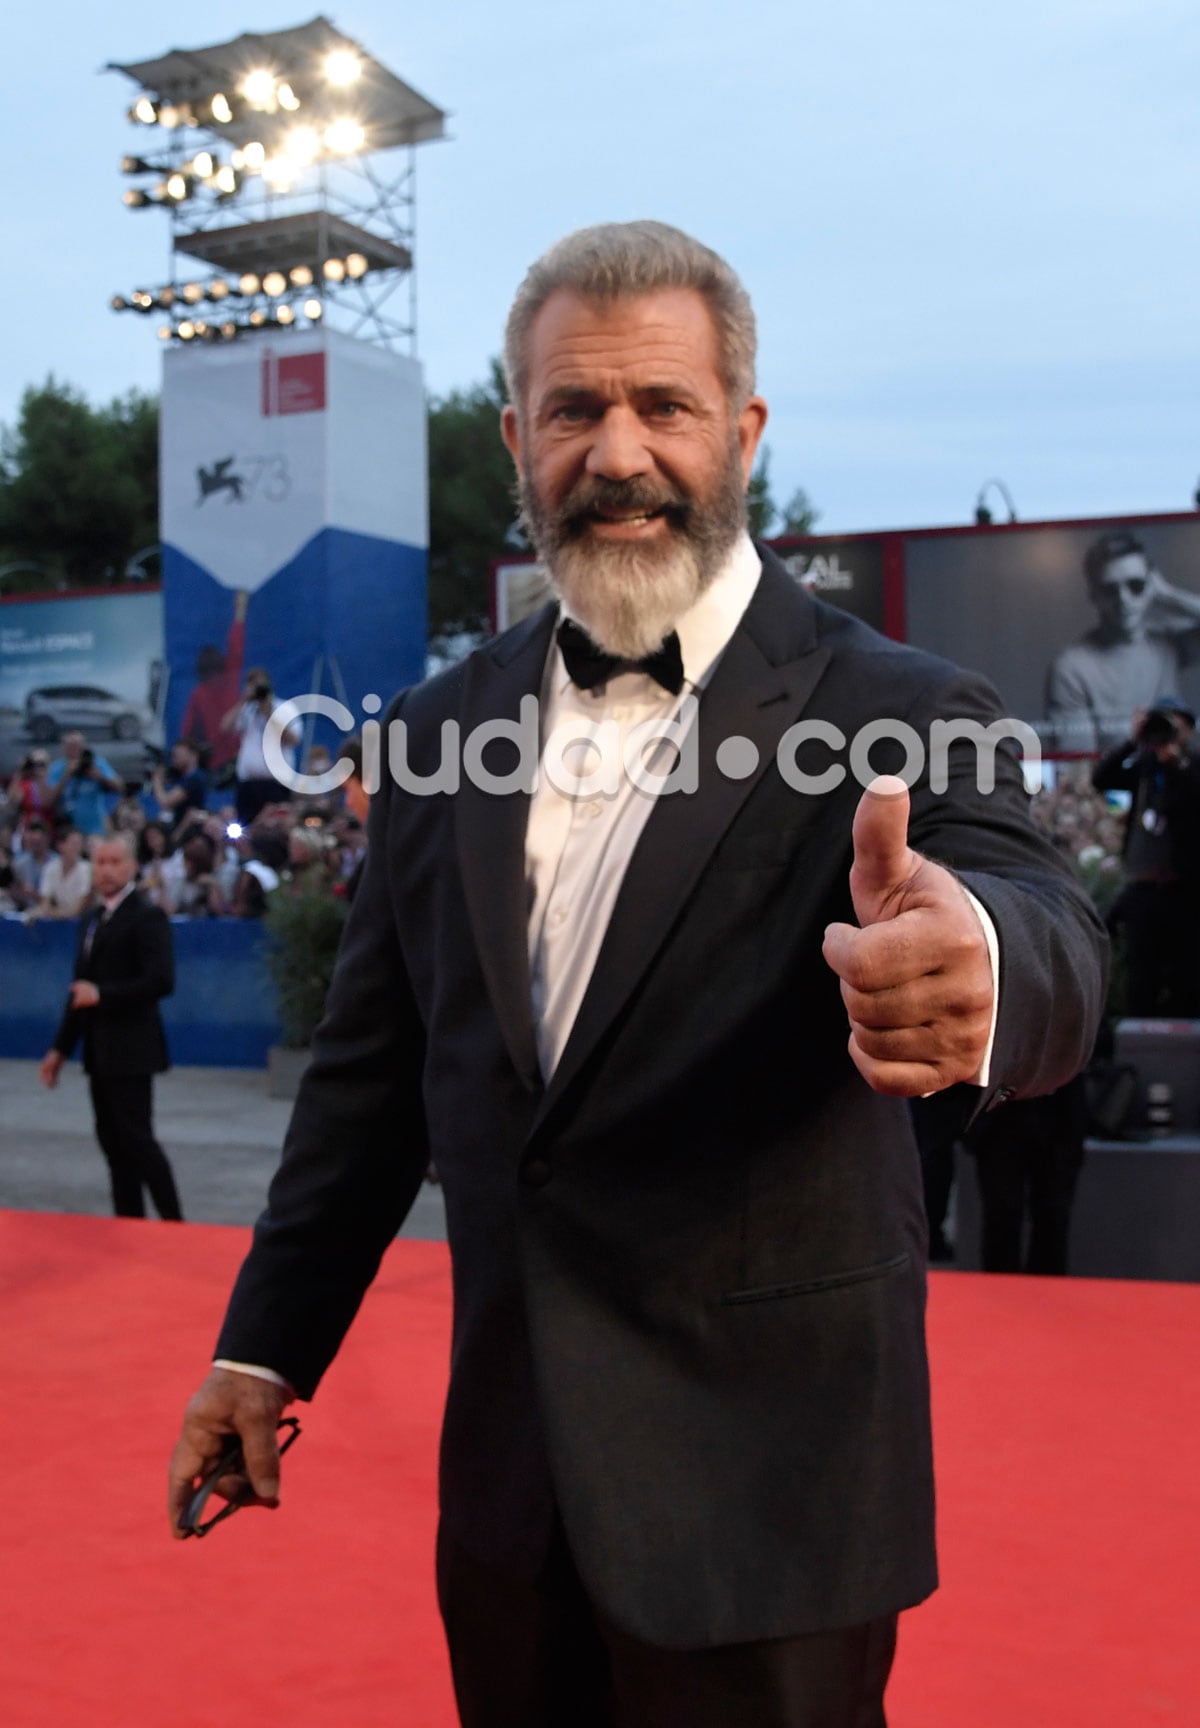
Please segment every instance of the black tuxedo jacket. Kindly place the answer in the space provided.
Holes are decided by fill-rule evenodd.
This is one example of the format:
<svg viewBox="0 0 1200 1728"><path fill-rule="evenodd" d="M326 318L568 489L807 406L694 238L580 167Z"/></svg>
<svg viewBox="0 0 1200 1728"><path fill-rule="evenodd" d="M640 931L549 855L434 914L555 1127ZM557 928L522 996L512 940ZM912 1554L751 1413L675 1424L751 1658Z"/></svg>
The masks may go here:
<svg viewBox="0 0 1200 1728"><path fill-rule="evenodd" d="M99 989L100 1001L93 1009L66 1009L53 1047L69 1057L81 1038L84 1070L99 1078L125 1078L165 1071L170 1063L158 1001L174 991L174 961L170 925L164 911L143 899L136 889L102 922L100 907L91 909L80 921L74 977L93 981Z"/></svg>
<svg viewBox="0 0 1200 1728"><path fill-rule="evenodd" d="M270 1198L233 1296L217 1354L275 1367L307 1398L331 1359L433 1156L444 1186L456 1297L451 1372L442 1448L441 1511L454 1538L485 1561L532 1577L543 1558L555 1504L589 1593L612 1620L645 1642L691 1648L861 1622L918 1601L935 1586L931 1452L923 1324L925 1231L918 1166L905 1103L871 1092L850 1063L839 985L819 952L827 923L852 917L848 886L856 780L814 797L790 791L773 766L776 743L800 717L829 720L847 734L884 716L923 730L939 714L993 719L997 700L978 679L890 641L802 592L767 552L761 582L699 705L700 791L660 797L644 827L574 1029L550 1084L539 1081L530 1008L523 843L529 796L462 789L423 797L386 782L372 802L367 865ZM1102 1003L1103 931L1066 870L1029 823L1017 763L1001 752L995 793L976 792L973 756L956 755L946 796L914 787L912 844L956 869L994 918L1003 955L994 1090L1049 1092L1086 1061ZM412 774L435 772L443 724L517 718L521 697L538 694L555 616L549 608L398 701ZM713 751L732 733L759 746L760 771L738 782L715 773ZM827 747L800 756L814 775L830 765Z"/></svg>

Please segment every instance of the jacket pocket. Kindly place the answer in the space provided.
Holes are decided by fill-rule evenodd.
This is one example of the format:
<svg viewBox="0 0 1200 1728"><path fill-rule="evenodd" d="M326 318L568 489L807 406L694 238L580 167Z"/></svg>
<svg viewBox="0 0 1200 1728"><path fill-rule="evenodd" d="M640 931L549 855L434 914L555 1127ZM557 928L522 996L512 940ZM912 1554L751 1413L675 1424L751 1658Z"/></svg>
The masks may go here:
<svg viewBox="0 0 1200 1728"><path fill-rule="evenodd" d="M795 1282L755 1287L722 1293L721 1302L727 1306L771 1301L809 1294L875 1280L900 1270L910 1263L910 1252L904 1251L885 1260L861 1267Z"/></svg>

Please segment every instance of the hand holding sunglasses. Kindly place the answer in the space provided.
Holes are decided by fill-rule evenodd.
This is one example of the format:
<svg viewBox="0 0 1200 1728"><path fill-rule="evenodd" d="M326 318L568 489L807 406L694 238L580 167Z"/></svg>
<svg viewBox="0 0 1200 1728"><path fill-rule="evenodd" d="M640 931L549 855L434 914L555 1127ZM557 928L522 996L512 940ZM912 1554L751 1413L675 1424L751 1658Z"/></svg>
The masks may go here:
<svg viewBox="0 0 1200 1728"><path fill-rule="evenodd" d="M241 1438L238 1434L232 1433L226 1436L216 1460L200 1479L179 1520L178 1527L182 1536L203 1536L242 1507L254 1503L255 1497L248 1481L235 1498L227 1502L220 1511L205 1519L204 1514L208 1502L222 1479L229 1476L244 1475L246 1467ZM294 1417L281 1417L277 1423L278 1448L281 1458L300 1436L301 1431L298 1419Z"/></svg>

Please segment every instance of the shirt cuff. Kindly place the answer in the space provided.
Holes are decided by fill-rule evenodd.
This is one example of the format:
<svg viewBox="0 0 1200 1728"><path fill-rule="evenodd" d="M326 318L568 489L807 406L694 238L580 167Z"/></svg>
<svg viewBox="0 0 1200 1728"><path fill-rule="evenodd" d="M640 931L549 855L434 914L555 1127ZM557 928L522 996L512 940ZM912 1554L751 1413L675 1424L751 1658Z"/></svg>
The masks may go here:
<svg viewBox="0 0 1200 1728"><path fill-rule="evenodd" d="M980 1067L966 1083L982 1087L989 1086L992 1056L997 1029L1000 986L1000 961L998 936L991 916L977 898L963 885L964 890L981 924L987 947L992 983L991 1019L988 1037Z"/></svg>
<svg viewBox="0 0 1200 1728"><path fill-rule="evenodd" d="M227 1359L214 1359L213 1366L264 1380L291 1391L291 1384L285 1378L269 1368L259 1365L248 1364Z"/></svg>

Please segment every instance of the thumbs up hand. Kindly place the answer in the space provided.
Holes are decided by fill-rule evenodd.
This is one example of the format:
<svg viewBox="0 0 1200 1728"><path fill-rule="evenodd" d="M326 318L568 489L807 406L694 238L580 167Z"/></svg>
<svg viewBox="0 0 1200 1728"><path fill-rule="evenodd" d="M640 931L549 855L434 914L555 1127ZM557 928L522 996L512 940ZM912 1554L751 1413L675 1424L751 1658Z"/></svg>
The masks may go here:
<svg viewBox="0 0 1200 1728"><path fill-rule="evenodd" d="M838 923L826 928L823 957L838 976L850 1026L849 1053L871 1088L892 1096L917 1097L975 1077L982 1065L991 1028L994 983L983 926L963 887L949 871L908 848L909 797L902 779L882 775L862 794L853 825L854 859L850 875L851 896L860 928Z"/></svg>

